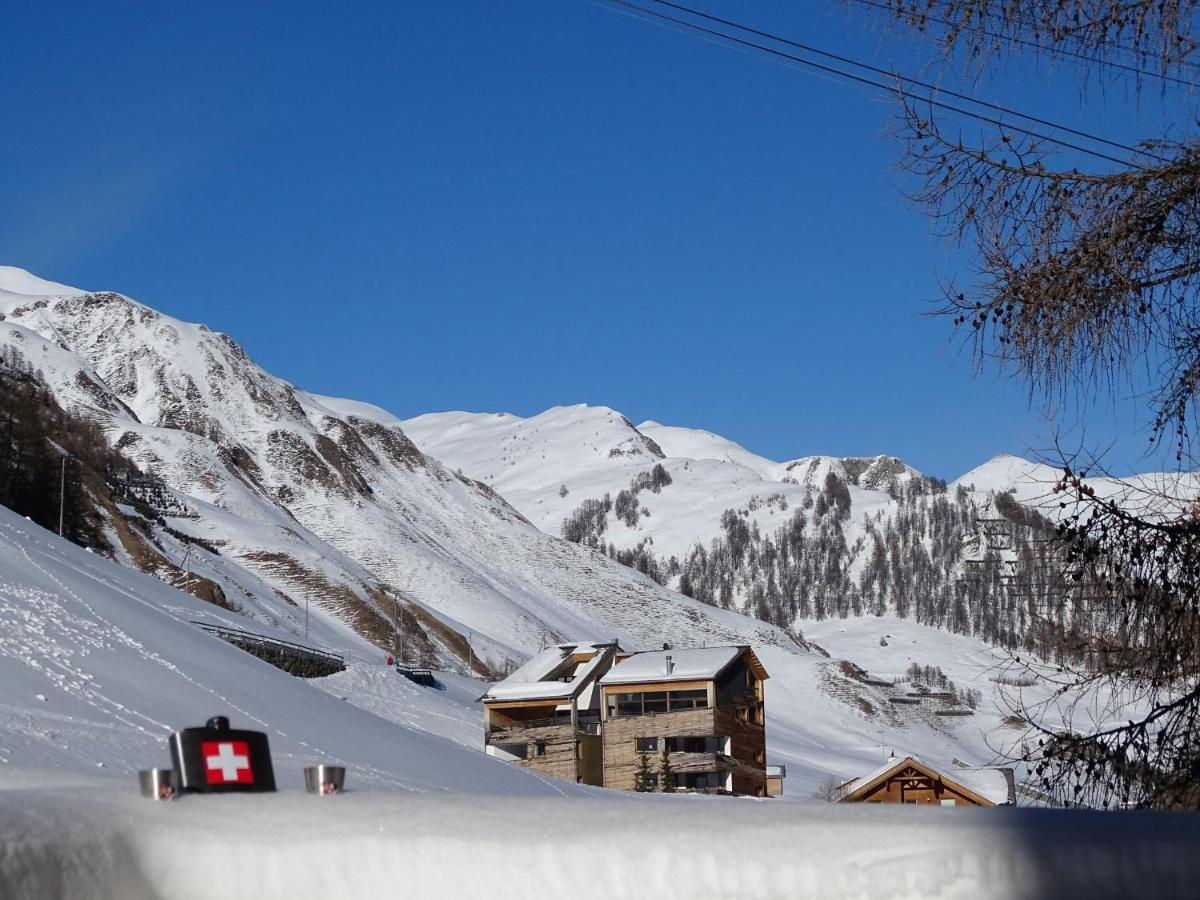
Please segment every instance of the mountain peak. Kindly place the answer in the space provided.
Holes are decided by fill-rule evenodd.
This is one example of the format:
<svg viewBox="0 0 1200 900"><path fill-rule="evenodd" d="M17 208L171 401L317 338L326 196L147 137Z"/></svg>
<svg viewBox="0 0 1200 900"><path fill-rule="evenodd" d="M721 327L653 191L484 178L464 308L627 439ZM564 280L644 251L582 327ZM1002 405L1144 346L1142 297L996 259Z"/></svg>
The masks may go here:
<svg viewBox="0 0 1200 900"><path fill-rule="evenodd" d="M43 279L27 270L19 267L0 265L0 291L28 296L61 296L88 293L87 291Z"/></svg>

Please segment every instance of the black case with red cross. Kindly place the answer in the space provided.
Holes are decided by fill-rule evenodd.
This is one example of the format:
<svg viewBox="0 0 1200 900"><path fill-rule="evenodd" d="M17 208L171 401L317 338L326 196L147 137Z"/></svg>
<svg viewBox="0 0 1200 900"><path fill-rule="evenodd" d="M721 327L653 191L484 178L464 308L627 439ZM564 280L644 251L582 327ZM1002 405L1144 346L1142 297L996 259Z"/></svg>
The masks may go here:
<svg viewBox="0 0 1200 900"><path fill-rule="evenodd" d="M214 717L203 727L187 728L175 733L168 740L174 768L179 774L181 787L184 792L205 793L248 792L271 792L276 790L267 736L261 732L230 730L227 717Z"/></svg>

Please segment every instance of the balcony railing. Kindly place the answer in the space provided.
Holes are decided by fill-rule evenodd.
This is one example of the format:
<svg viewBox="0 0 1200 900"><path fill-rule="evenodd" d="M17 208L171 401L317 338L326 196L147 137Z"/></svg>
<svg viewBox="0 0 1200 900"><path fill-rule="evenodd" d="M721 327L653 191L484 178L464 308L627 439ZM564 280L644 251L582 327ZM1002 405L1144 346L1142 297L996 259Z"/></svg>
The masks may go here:
<svg viewBox="0 0 1200 900"><path fill-rule="evenodd" d="M507 731L568 726L572 725L570 715L545 718L501 723L495 722L490 724L488 730L489 734ZM600 722L597 716L581 717L577 721L576 730L580 733L592 735L600 735Z"/></svg>

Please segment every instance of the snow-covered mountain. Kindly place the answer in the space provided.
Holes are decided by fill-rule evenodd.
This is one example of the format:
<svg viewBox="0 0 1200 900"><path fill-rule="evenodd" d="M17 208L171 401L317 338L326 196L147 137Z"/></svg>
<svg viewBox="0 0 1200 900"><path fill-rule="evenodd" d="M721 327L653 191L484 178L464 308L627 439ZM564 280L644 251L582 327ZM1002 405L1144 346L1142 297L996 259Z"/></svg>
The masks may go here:
<svg viewBox="0 0 1200 900"><path fill-rule="evenodd" d="M893 456L855 457L806 456L777 463L711 432L650 422L636 426L614 409L581 405L553 408L533 417L455 412L421 415L402 424L418 446L465 474L492 486L541 529L599 549L669 586L713 605L741 610L783 627L802 630L824 617L894 614L1012 647L1050 646L1057 621L1048 631L1029 610L1034 595L1062 609L1062 589L1049 581L1054 569L1044 557L1050 522L1062 514L1059 496L1051 493L1060 471L1002 453L950 484L927 477ZM1143 476L1135 479L1089 479L1098 496L1120 496L1123 503L1135 503L1139 491L1152 502L1167 476ZM1016 515L1013 500L1041 515Z"/></svg>
<svg viewBox="0 0 1200 900"><path fill-rule="evenodd" d="M773 462L711 432L649 422L636 426L614 409L581 405L553 408L527 419L507 413L434 412L406 420L401 425L418 447L453 468L492 487L542 530L555 535L583 500L615 496L655 465L662 465L671 480L670 487L639 494L638 513L633 525L610 511L604 538L623 548L648 540L659 555L683 557L696 543L705 543L722 533L721 516L727 509L746 510L750 520L767 530L783 522L787 509L819 490L830 472L853 488L856 511L863 514L888 500L887 488L921 478L920 474L893 457L846 458L809 456L783 462Z"/></svg>
<svg viewBox="0 0 1200 900"><path fill-rule="evenodd" d="M220 586L231 605L258 621L300 631L305 605L311 605L317 640L337 646L391 646L395 610L402 607L408 636L444 662L474 654L482 664L500 670L550 639L617 637L632 645L742 641L795 646L779 629L681 597L602 555L541 532L487 484L452 470L416 448L392 416L367 404L321 397L289 384L260 369L230 337L203 326L181 322L114 292L84 292L41 280L20 269L0 268L0 347L17 352L37 371L65 409L100 422L112 446L167 488L172 500L143 525L152 533L149 544L112 516L112 541L121 560L144 569L159 567L165 557Z"/></svg>

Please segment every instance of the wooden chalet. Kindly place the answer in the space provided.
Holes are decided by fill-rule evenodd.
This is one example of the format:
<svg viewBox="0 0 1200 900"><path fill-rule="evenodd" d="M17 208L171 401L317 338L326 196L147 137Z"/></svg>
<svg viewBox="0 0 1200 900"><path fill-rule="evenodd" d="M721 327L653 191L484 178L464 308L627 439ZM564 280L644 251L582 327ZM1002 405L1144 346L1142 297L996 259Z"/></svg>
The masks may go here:
<svg viewBox="0 0 1200 900"><path fill-rule="evenodd" d="M877 803L991 807L1015 804L1015 786L1012 769L998 768L956 768L945 774L912 756L893 757L877 770L840 785L837 803Z"/></svg>
<svg viewBox="0 0 1200 900"><path fill-rule="evenodd" d="M616 642L564 644L545 649L481 697L485 713L485 753L546 774L574 782L599 786L603 784L600 694L596 680L613 666L620 649Z"/></svg>
<svg viewBox="0 0 1200 900"><path fill-rule="evenodd" d="M769 675L749 646L677 649L617 655L615 665L600 677L604 787L635 790L643 757L648 762L650 787L659 787L665 752L677 789L766 796L764 684Z"/></svg>

